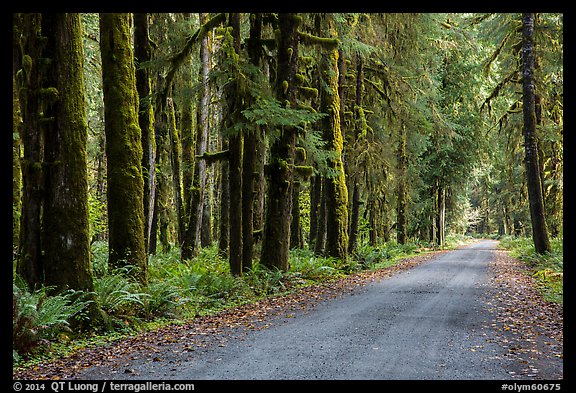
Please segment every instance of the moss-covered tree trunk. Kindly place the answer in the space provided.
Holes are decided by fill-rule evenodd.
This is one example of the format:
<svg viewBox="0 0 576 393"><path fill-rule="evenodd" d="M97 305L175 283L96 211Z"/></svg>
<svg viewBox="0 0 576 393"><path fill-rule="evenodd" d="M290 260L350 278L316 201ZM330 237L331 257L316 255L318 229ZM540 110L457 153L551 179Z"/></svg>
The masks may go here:
<svg viewBox="0 0 576 393"><path fill-rule="evenodd" d="M362 58L358 55L356 58L356 79L355 110L354 112L356 125L354 131L354 136L353 141L357 141L361 133L366 133L366 124L365 117L362 106L364 86L364 74ZM348 252L352 253L356 248L358 234L360 206L361 202L360 197L360 187L357 179L360 177L361 173L349 173L350 184L353 189L352 204L351 209L350 222L349 239Z"/></svg>
<svg viewBox="0 0 576 393"><path fill-rule="evenodd" d="M286 271L289 267L289 255L292 189L296 134L295 129L284 127L281 131L281 135L271 146L270 158L267 174L268 181L267 202L267 207L261 258L261 265ZM277 99L285 106L295 105L296 80L298 49L297 30L300 20L297 15L290 13L282 13L278 15L279 23L277 78L275 89Z"/></svg>
<svg viewBox="0 0 576 393"><path fill-rule="evenodd" d="M12 216L13 220L12 225L12 243L13 255L17 255L19 246L20 226L21 202L22 174L20 162L21 158L21 135L20 131L22 124L22 120L20 112L20 106L15 79L13 77L13 122L12 165L13 169L12 192L12 202L13 212Z"/></svg>
<svg viewBox="0 0 576 393"><path fill-rule="evenodd" d="M150 42L148 17L148 13L134 13L134 51L136 71L136 83L139 99L139 104L138 119L142 135L142 147L143 151L142 164L144 186L143 199L144 203L145 243L147 252L149 247L151 225L154 206L155 190L155 153L156 149L153 126L154 122L151 92L151 86L150 73L144 63L151 60L152 56L152 48Z"/></svg>
<svg viewBox="0 0 576 393"><path fill-rule="evenodd" d="M397 239L398 244L405 244L407 239L406 218L406 201L407 197L406 184L407 164L406 141L406 134L405 125L401 124L399 130L399 136L397 154L398 183L397 188L397 221L396 223Z"/></svg>
<svg viewBox="0 0 576 393"><path fill-rule="evenodd" d="M190 193L189 212L182 246L181 255L183 259L190 259L197 254L200 242L200 238L202 219L203 204L207 178L207 165L206 160L200 159L196 159L194 166L194 173ZM201 84L200 97L197 107L196 156L201 156L205 154L208 146L209 128L209 112L211 96L209 75L211 67L211 60L210 42L211 36L208 32L200 41L200 67L199 76ZM199 14L200 23L205 24L208 20L208 14L204 13Z"/></svg>
<svg viewBox="0 0 576 393"><path fill-rule="evenodd" d="M241 133L236 132L229 135L229 171L228 175L229 179L230 204L229 217L230 228L229 261L231 273L239 276L242 272L242 245L243 241L242 232L242 161L243 137ZM232 127L241 109L241 104L243 97L239 97L241 93L238 88L238 80L228 85L226 96L228 113L226 114L228 127ZM231 33L232 35L232 53L236 55L240 53L240 13L229 13L229 25L232 29ZM228 61L237 61L229 57Z"/></svg>
<svg viewBox="0 0 576 393"><path fill-rule="evenodd" d="M348 196L342 159L343 143L343 137L340 125L340 98L338 92L339 71L338 66L339 51L335 45L324 53L321 60L322 76L325 83L321 93L321 101L320 110L328 115L323 120L324 138L327 143L327 148L336 153L336 157L329 160L329 166L335 175L325 180L326 214L327 223L326 228L327 233L326 242L326 255L346 260L348 244ZM324 22L325 30L331 38L336 38L337 34L332 17L326 16Z"/></svg>
<svg viewBox="0 0 576 393"><path fill-rule="evenodd" d="M119 267L129 264L135 266L134 275L142 285L147 283L147 260L144 241L144 222L141 131L138 122L138 97L136 88L134 60L130 35L130 14L102 13L100 17L100 45L101 49L105 116L106 151L107 157L109 244L109 263L111 267Z"/></svg>
<svg viewBox="0 0 576 393"><path fill-rule="evenodd" d="M79 14L42 14L42 32L47 38L44 56L50 59L50 69L47 75L46 84L55 90L44 112L44 116L50 120L46 121L45 160L45 197L43 211L42 236L45 284L61 290L68 288L91 291L93 286L90 264L90 246L88 216L87 149L87 127L84 96L82 28Z"/></svg>
<svg viewBox="0 0 576 393"><path fill-rule="evenodd" d="M45 38L41 31L41 13L13 14L13 18L15 39L13 57L15 77L17 85L22 119L22 134L23 156L21 163L22 177L22 201L20 221L20 233L17 272L28 284L31 289L42 283L44 279L42 260L41 239L41 215L43 200L44 129L41 122L44 105L40 93L46 69L40 67Z"/></svg>
<svg viewBox="0 0 576 393"><path fill-rule="evenodd" d="M181 247L183 243L184 233L184 212L182 198L181 171L181 150L180 133L176 126L176 114L172 97L168 97L166 102L168 119L168 129L170 141L170 157L172 180L173 200L176 216L176 243Z"/></svg>
<svg viewBox="0 0 576 393"><path fill-rule="evenodd" d="M530 13L524 13L522 20L522 56L523 66L522 70L523 90L523 112L524 124L523 129L524 139L526 175L528 188L528 193L532 226L532 236L536 251L541 254L550 251L550 244L548 236L540 177L536 136L535 91L534 68L534 42L533 38L534 26L534 14Z"/></svg>
<svg viewBox="0 0 576 393"><path fill-rule="evenodd" d="M242 205L242 269L245 272L252 268L254 236L254 217L255 195L255 183L256 177L260 175L256 170L257 148L260 137L260 127L256 124L253 129L244 136L242 184L242 194L243 198ZM260 42L262 33L262 14L258 13L250 14L250 36L248 42L248 54L251 62L255 67L260 67L261 63L261 54L262 50ZM261 165L258 169L262 169Z"/></svg>

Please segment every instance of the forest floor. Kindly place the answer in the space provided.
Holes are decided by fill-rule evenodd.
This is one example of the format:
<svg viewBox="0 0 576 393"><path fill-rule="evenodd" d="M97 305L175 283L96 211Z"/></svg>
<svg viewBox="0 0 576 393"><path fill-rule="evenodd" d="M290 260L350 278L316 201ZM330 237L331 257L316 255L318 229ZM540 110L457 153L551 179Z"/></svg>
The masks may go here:
<svg viewBox="0 0 576 393"><path fill-rule="evenodd" d="M543 301L535 286L535 282L523 263L496 249L496 241L482 241L458 250L432 252L409 258L390 268L359 273L323 284L306 287L288 295L272 297L180 324L174 324L101 346L81 349L66 357L38 364L30 368L13 372L13 379L181 380L222 379L485 379L552 380L563 379L563 306Z"/></svg>

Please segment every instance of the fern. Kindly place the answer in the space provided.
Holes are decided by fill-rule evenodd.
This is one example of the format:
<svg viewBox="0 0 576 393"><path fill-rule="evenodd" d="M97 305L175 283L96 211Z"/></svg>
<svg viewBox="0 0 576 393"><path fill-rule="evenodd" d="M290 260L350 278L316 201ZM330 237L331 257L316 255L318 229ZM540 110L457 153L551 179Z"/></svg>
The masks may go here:
<svg viewBox="0 0 576 393"><path fill-rule="evenodd" d="M91 301L85 300L87 293L79 291L69 290L60 294L50 295L55 287L42 287L30 292L20 278L16 277L13 283L13 349L18 354L26 354L42 344L48 344L61 332L70 330L70 320L81 313Z"/></svg>

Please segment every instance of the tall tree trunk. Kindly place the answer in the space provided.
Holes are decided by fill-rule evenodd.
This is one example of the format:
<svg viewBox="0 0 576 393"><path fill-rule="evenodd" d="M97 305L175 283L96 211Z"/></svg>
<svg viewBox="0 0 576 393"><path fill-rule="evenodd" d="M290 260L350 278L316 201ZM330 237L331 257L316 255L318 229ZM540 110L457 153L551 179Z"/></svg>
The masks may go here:
<svg viewBox="0 0 576 393"><path fill-rule="evenodd" d="M242 245L243 241L242 234L242 163L243 137L241 133L236 132L231 134L229 138L229 181L230 203L229 217L230 229L229 258L230 269L233 275L241 275L242 271ZM226 96L228 107L228 112L227 117L229 122L226 126L231 127L234 123L241 109L241 99L238 87L238 80L230 84ZM232 27L233 50L236 55L240 53L240 13L229 13L229 26Z"/></svg>
<svg viewBox="0 0 576 393"><path fill-rule="evenodd" d="M323 119L324 137L328 149L336 153L337 157L329 160L329 167L338 174L325 180L326 214L327 224L326 255L342 259L347 259L348 237L348 196L342 159L343 137L340 125L340 100L338 92L338 79L339 75L338 64L339 53L337 47L330 48L322 56L321 64L322 70L322 76L326 86L321 91L321 112L329 114ZM325 29L331 39L337 37L332 16L326 16L325 21Z"/></svg>
<svg viewBox="0 0 576 393"><path fill-rule="evenodd" d="M243 198L242 205L242 247L242 270L247 271L252 268L254 235L253 236L254 228L255 182L257 174L255 172L256 168L257 144L260 137L260 131L259 126L255 125L255 129L244 136L244 141L242 183L242 194ZM250 14L250 37L248 41L248 53L251 63L257 67L261 66L261 46L260 42L262 30L262 14L258 13Z"/></svg>
<svg viewBox="0 0 576 393"><path fill-rule="evenodd" d="M229 174L229 166L227 160L221 161L220 191L220 210L219 233L219 254L223 257L228 255L229 240L230 236L229 223L230 197ZM221 135L222 139L222 150L228 149L228 143L225 137Z"/></svg>
<svg viewBox="0 0 576 393"><path fill-rule="evenodd" d="M293 128L284 127L279 138L271 146L270 162L268 166L268 181L267 208L261 257L261 264L270 268L277 268L286 272L289 267L289 255L292 187L294 174L292 168L295 152L296 132ZM276 96L279 102L290 105L296 104L295 96L297 83L296 79L298 52L298 39L297 30L300 19L293 13L280 13L278 17L279 21L279 28L277 82L275 88Z"/></svg>
<svg viewBox="0 0 576 393"><path fill-rule="evenodd" d="M359 187L358 183L354 183L354 188L353 192L352 205L351 220L349 240L348 252L351 253L355 251L356 247L358 232L359 221L360 203L360 194Z"/></svg>
<svg viewBox="0 0 576 393"><path fill-rule="evenodd" d="M530 13L524 13L522 21L522 34L523 38L522 42L523 78L523 107L524 127L523 127L525 151L525 160L528 191L532 229L532 235L536 251L541 254L551 251L547 230L539 171L538 152L536 138L535 93L534 70L534 44L533 40L534 24L534 14Z"/></svg>
<svg viewBox="0 0 576 393"><path fill-rule="evenodd" d="M318 223L319 204L321 189L321 179L319 175L315 175L311 178L310 195L310 231L308 239L309 244L311 249L316 243L316 239Z"/></svg>
<svg viewBox="0 0 576 393"><path fill-rule="evenodd" d="M47 38L44 56L50 59L50 68L46 80L48 86L56 89L57 98L51 98L44 113L45 117L52 120L46 122L45 165L45 199L43 209L42 232L45 284L49 286L54 286L59 290L70 289L92 291L93 285L90 263L90 246L88 216L87 141L87 124L85 116L82 31L80 15L76 13L42 14L42 32Z"/></svg>
<svg viewBox="0 0 576 393"><path fill-rule="evenodd" d="M144 242L144 219L141 130L138 124L138 97L136 89L134 59L132 51L130 35L130 14L102 13L100 17L100 44L102 56L102 67L105 113L105 121L108 185L107 193L108 198L109 246L110 252L109 261L110 267L119 267L128 264L136 266L134 274L141 284L147 284L147 260Z"/></svg>
<svg viewBox="0 0 576 393"><path fill-rule="evenodd" d="M326 195L325 191L326 183L326 179L318 176L318 181L320 182L319 189L320 194L318 203L319 205L318 209L317 228L315 238L315 247L314 245L315 254L320 255L325 255L326 242L327 224L326 216L327 218L326 209Z"/></svg>
<svg viewBox="0 0 576 393"><path fill-rule="evenodd" d="M356 179L358 174L349 174L349 178L352 179L351 183L353 187L352 207L350 219L349 243L348 247L351 254L354 251L356 247L359 223L360 195L359 185ZM364 116L362 107L364 84L364 79L363 64L361 56L357 55L356 58L357 65L356 70L356 85L355 108L356 125L354 132L354 141L358 140L359 135L364 130L361 130L362 125L361 124L360 114L362 113L362 117Z"/></svg>
<svg viewBox="0 0 576 393"><path fill-rule="evenodd" d="M200 243L200 237L202 222L202 215L207 177L207 164L205 160L201 159L195 160L193 181L190 193L191 198L189 205L190 206L188 220L182 246L181 255L183 259L189 259L196 255L198 251ZM209 80L209 74L211 67L210 60L211 56L210 45L210 33L207 33L200 42L200 77L201 85L200 98L197 110L196 155L201 156L207 152L209 132L209 113L211 96ZM209 15L205 13L199 13L200 25L206 23L209 19Z"/></svg>
<svg viewBox="0 0 576 393"><path fill-rule="evenodd" d="M437 217L437 230L438 244L441 248L444 244L445 238L445 222L446 200L446 189L444 185L440 183L438 190L438 200L437 204L438 208Z"/></svg>
<svg viewBox="0 0 576 393"><path fill-rule="evenodd" d="M153 125L154 123L151 96L151 82L149 72L144 63L151 60L152 56L152 48L150 44L149 32L148 13L134 13L134 51L136 71L136 83L139 99L138 121L142 134L142 147L143 151L142 164L144 187L143 199L144 203L145 245L147 253L149 250L150 232L152 219L152 213L154 208L155 188L155 151L156 151Z"/></svg>
<svg viewBox="0 0 576 393"><path fill-rule="evenodd" d="M12 163L13 168L12 193L13 220L12 225L12 241L13 257L17 257L19 245L20 227L21 201L22 175L20 162L21 158L21 133L22 121L18 96L18 91L15 79L13 76L13 124Z"/></svg>
<svg viewBox="0 0 576 393"><path fill-rule="evenodd" d="M184 233L184 212L182 198L181 171L181 148L180 135L176 125L175 117L176 117L174 105L172 97L168 97L166 101L167 106L168 124L168 130L170 138L170 157L172 172L172 179L174 198L174 205L176 214L177 228L176 227L177 244L181 247L183 243Z"/></svg>
<svg viewBox="0 0 576 393"><path fill-rule="evenodd" d="M397 201L397 221L396 225L397 235L397 242L401 244L405 244L407 240L406 217L406 179L407 167L406 144L406 132L405 125L401 124L399 131L399 136L397 156L398 168L398 178Z"/></svg>
<svg viewBox="0 0 576 393"><path fill-rule="evenodd" d="M45 107L40 95L46 71L39 66L43 55L43 38L41 30L41 13L27 14L13 14L15 39L14 46L14 69L19 95L21 114L23 123L22 128L23 157L22 162L22 203L20 221L20 233L17 272L28 284L31 289L44 282L42 259L41 240L41 215L43 199L44 131L41 120Z"/></svg>

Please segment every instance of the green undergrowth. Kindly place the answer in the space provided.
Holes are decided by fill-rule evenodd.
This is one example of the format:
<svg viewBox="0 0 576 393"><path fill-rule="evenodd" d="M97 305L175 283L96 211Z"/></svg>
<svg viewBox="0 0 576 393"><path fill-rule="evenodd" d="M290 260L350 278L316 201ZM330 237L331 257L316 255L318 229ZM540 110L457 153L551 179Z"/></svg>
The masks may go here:
<svg viewBox="0 0 576 393"><path fill-rule="evenodd" d="M531 272L536 280L538 287L544 298L548 301L556 303L563 304L563 238L556 238L551 240L551 251L544 254L540 254L535 251L534 245L532 239L524 237L513 237L507 236L500 239L500 247L509 250L511 256L524 262Z"/></svg>
<svg viewBox="0 0 576 393"><path fill-rule="evenodd" d="M74 299L61 296L52 303L44 288L29 294L23 285L15 285L14 298L23 312L19 314L14 313L13 325L21 330L19 337L14 336L14 342L24 337L29 341L25 343L13 342L13 367L28 367L43 360L61 357L80 348L101 345L120 338L159 328L168 324L182 324L198 316L214 314L225 309L257 301L265 297L286 295L305 286L323 283L365 270L386 268L398 263L401 259L436 249L425 243L415 242L402 245L395 242L382 243L375 247L362 243L347 260L319 256L309 249L294 249L290 251L289 271L271 270L254 261L253 268L237 278L230 274L228 260L219 255L217 245L202 249L196 259L180 260L180 250L176 247L149 257L149 285L144 289L131 278L130 267L112 270L107 267L108 248L105 242L95 242L92 248L92 263L94 274L94 298L103 312L105 322L100 331L76 331L70 328L74 319L83 319L82 307L88 303L74 303ZM448 238L444 248L451 248L466 242L466 238ZM46 320L54 322L46 328ZM46 304L53 306L46 310Z"/></svg>

